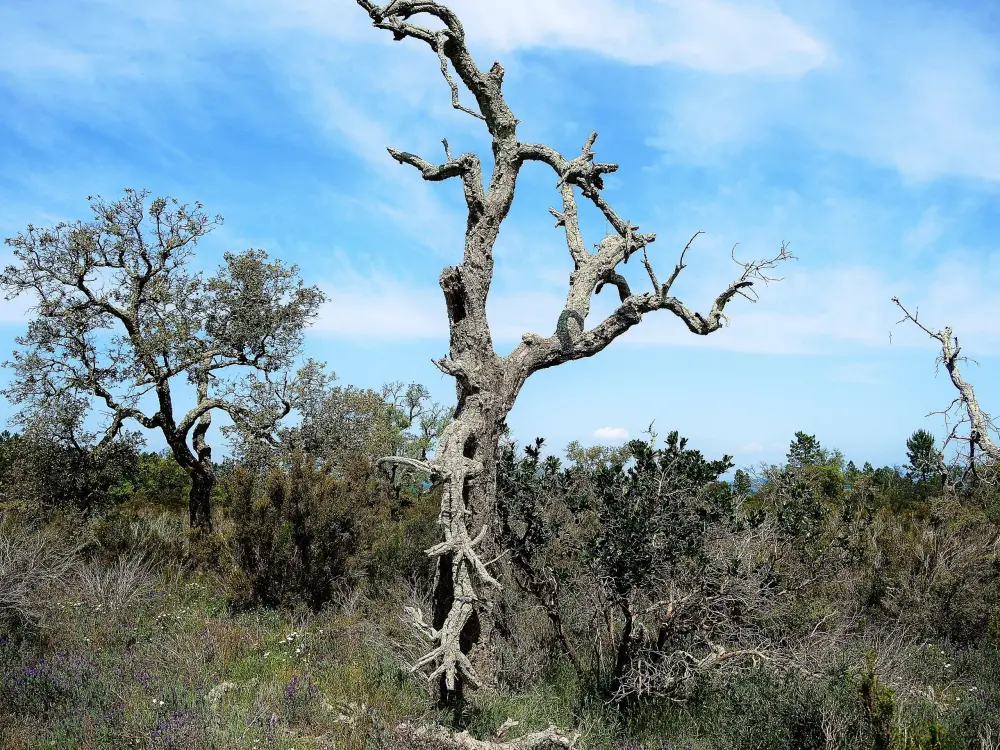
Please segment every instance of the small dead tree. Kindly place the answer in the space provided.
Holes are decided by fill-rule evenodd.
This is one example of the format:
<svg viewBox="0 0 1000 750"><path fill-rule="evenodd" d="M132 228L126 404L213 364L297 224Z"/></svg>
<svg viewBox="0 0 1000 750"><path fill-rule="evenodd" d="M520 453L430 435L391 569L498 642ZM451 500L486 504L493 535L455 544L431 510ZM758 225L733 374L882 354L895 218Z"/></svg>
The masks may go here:
<svg viewBox="0 0 1000 750"><path fill-rule="evenodd" d="M977 447L989 461L1000 461L1000 447L993 441L990 432L997 433L997 426L992 417L980 407L973 386L964 379L959 368L959 363L969 358L960 356L961 349L958 339L949 326L936 333L919 321L919 309L910 314L897 297L891 297L892 301L903 311L904 316L898 323L909 321L940 343L941 353L937 359L937 364L943 364L954 386L959 394L946 409L930 413L943 415L948 433L939 456L939 471L946 485L950 484L952 474L944 462L943 451L953 441L966 443L968 447L968 462L964 471L976 473L976 452ZM952 423L949 418L954 409L959 412L959 418ZM961 434L962 427L969 424L968 436Z"/></svg>
<svg viewBox="0 0 1000 750"><path fill-rule="evenodd" d="M210 498L215 478L207 435L213 411L222 410L251 432L266 438L292 407L294 388L287 372L301 345L302 334L325 297L316 287L304 287L295 267L272 261L260 249L226 255L223 267L209 279L186 269L196 243L222 221L171 199L156 198L146 207L147 192L129 190L117 201L92 200L93 221L60 224L45 230L28 225L27 231L6 240L18 262L0 274L0 284L11 298L24 293L35 297L37 304L11 364L16 378L3 394L23 407L20 417L26 420L60 402L79 403L97 399L109 416L97 446L111 444L131 419L147 430L160 430L175 459L191 477L190 526L211 530ZM185 412L178 411L173 386L182 376L196 388L194 404ZM148 393L153 409L141 403ZM243 378L222 376L243 371Z"/></svg>
<svg viewBox="0 0 1000 750"><path fill-rule="evenodd" d="M495 537L496 467L499 431L525 381L537 371L595 355L639 322L644 314L664 309L674 314L696 335L709 335L728 321L723 309L738 295L754 300L751 288L756 280L770 280L764 273L791 256L784 244L773 258L741 264L742 273L716 297L707 316L691 310L669 292L685 265L686 252L700 232L693 235L666 281L660 283L646 251L657 237L622 218L603 197L603 176L618 170L615 164L595 162L593 148L598 133L589 134L579 155L569 158L547 145L519 142L516 133L518 121L502 94L504 68L497 61L485 72L477 66L466 44L464 28L454 11L432 0L393 0L386 5L357 0L377 28L391 32L396 41L411 38L427 44L438 58L455 108L482 121L491 138L494 165L486 187L480 159L475 153L454 154L444 140L445 161L437 165L406 151L387 149L394 160L417 169L425 180L437 182L455 178L461 181L468 213L462 261L439 275L450 324L449 354L433 363L456 380L457 402L452 421L442 432L435 457L429 461L387 456L385 462L425 472L444 486L440 519L445 539L427 552L438 560L432 621L412 609L408 612L415 626L431 642L431 649L413 668L429 668L431 680L440 678L439 692L444 700L460 699L463 682L475 686L492 682L489 655L493 616L490 590L501 586L488 568L498 552ZM528 161L545 164L555 172L562 207L549 209L564 236L573 265L565 305L550 336L527 332L513 352L504 357L495 352L486 310L494 266L493 246L512 203L519 173ZM614 230L592 252L586 248L578 220L577 194L596 206ZM591 329L584 328L593 296L609 285L617 289L620 303L616 310ZM616 269L634 255L640 258L653 289L636 293ZM463 106L452 69L475 100L475 107ZM444 28L431 29L409 21L417 15L438 21Z"/></svg>

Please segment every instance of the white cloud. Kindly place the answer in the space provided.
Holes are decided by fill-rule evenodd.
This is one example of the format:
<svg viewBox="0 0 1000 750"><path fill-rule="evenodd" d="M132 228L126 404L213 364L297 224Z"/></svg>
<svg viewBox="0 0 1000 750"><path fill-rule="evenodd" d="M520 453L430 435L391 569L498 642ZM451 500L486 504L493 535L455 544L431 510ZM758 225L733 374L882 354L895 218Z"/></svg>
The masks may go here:
<svg viewBox="0 0 1000 750"><path fill-rule="evenodd" d="M629 438L629 434L626 428L619 427L604 427L594 430L593 437L600 440L623 441Z"/></svg>
<svg viewBox="0 0 1000 750"><path fill-rule="evenodd" d="M855 17L849 3L797 7L795 20L769 1L685 0L507 0L502 3L456 0L453 4L466 26L470 45L501 53L541 47L572 48L600 54L634 65L670 65L708 73L686 81L664 81L666 125L654 140L665 148L692 159L718 148L735 149L778 128L799 132L826 147L887 164L918 180L951 174L1000 179L1000 90L996 81L1000 58L993 38L944 6L929 6L905 13L867 3L864 16ZM280 5L229 0L143 4L108 0L46 14L25 12L26 5L0 9L0 79L19 94L92 124L94 117L141 121L146 130L157 127L142 105L168 92L195 115L204 111L203 95L223 99L228 87L214 58L238 50L301 95L302 106L323 108L345 143L370 159L381 159L389 139L412 130L423 144L423 124L398 111L400 105L438 116L450 109L432 55L418 43L393 45L388 34L372 29L364 12L351 1L294 0ZM43 124L25 122L14 106L12 124L29 134ZM395 106L391 121L378 110L380 101ZM368 94L365 108L349 106L359 92ZM473 128L472 119L455 118L458 128ZM810 26L823 29L823 41L809 31Z"/></svg>
<svg viewBox="0 0 1000 750"><path fill-rule="evenodd" d="M650 313L618 342L649 346L697 346L732 351L780 354L833 352L854 348L927 348L934 343L912 325L896 325L902 313L889 300L896 294L911 311L919 306L921 319L936 330L950 324L972 350L981 354L1000 349L1000 316L983 314L983 310L1000 310L1000 253L987 257L957 254L934 267L915 271L904 281L873 267L857 266L842 269L790 267L783 281L764 287L756 306L739 297L728 306L732 324L706 337L692 335L679 319L665 311ZM323 307L316 330L334 336L397 339L447 338L447 322L440 290L428 284L413 284L380 272L347 270L337 274L340 282L323 286L333 299ZM517 343L525 332L550 335L565 301L560 294L529 286L520 290L501 287L490 295L489 310L492 331L499 350ZM729 277L706 278L679 294L689 308L705 312ZM831 377L848 382L869 382L876 375L857 367L831 373ZM599 322L605 302L602 294L587 324L589 329Z"/></svg>
<svg viewBox="0 0 1000 750"><path fill-rule="evenodd" d="M696 2L681 0L667 0L664 4L672 11L661 15L651 28L654 37L669 28L679 40L665 45L661 54L664 61L679 62L696 69L719 73L755 71L796 77L822 65L830 55L824 45L788 17L775 8L763 5L729 3L718 0L700 0Z"/></svg>
<svg viewBox="0 0 1000 750"><path fill-rule="evenodd" d="M758 441L753 441L737 449L736 454L757 453L762 453L765 449L764 445Z"/></svg>
<svg viewBox="0 0 1000 750"><path fill-rule="evenodd" d="M669 64L720 74L758 72L795 78L823 64L829 54L825 46L800 25L769 3L727 2L723 0L648 0L630 6L610 0L507 0L502 3L484 3L477 0L456 0L452 5L467 28L470 44L482 44L498 51L547 46L560 46L590 51L636 65Z"/></svg>
<svg viewBox="0 0 1000 750"><path fill-rule="evenodd" d="M393 340L438 339L447 340L447 318L440 292L430 287L417 288L377 273L361 275L345 269L337 275L341 280L339 284L320 283L321 287L329 299L320 309L317 321L310 330L319 334L349 339L374 339Z"/></svg>
<svg viewBox="0 0 1000 750"><path fill-rule="evenodd" d="M814 144L896 169L910 180L927 181L947 174L992 180L1000 179L1000 145L994 135L1000 128L1000 55L994 37L949 5L927 5L905 11L891 5L863 4L864 13L856 15L848 3L821 4L814 24L822 27L836 53L822 68L796 82L702 77L667 82L664 88L662 129L650 142L678 159L712 163L770 136L795 134Z"/></svg>

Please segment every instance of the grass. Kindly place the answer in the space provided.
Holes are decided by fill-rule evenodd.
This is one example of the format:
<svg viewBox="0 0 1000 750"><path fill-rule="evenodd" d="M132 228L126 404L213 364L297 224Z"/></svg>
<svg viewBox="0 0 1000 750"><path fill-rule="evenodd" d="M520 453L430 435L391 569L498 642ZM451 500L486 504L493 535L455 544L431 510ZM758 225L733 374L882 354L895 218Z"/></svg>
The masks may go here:
<svg viewBox="0 0 1000 750"><path fill-rule="evenodd" d="M44 579L50 587L21 593L28 616L0 634L0 748L15 750L32 748L194 750L213 748L297 750L376 750L401 746L393 731L399 724L451 723L479 737L491 737L508 718L519 722L512 735L555 725L581 733L581 747L596 750L707 750L716 748L774 750L873 746L872 721L860 697L861 673L848 666L810 681L791 673L780 678L764 667L704 682L688 703L646 702L626 711L611 710L568 664L550 664L517 689L503 689L493 696L475 695L461 718L437 713L425 685L406 671L402 657L412 636L401 622L402 596L349 597L317 614L266 609L235 610L231 575L131 552L102 555L99 550L67 567L58 555L59 575ZM878 694L893 718L882 730L894 750L986 750L989 736L1000 738L1000 652L995 648L953 648L943 643L925 644L908 654L898 684ZM515 641L504 661L514 666L525 661Z"/></svg>
<svg viewBox="0 0 1000 750"><path fill-rule="evenodd" d="M230 614L223 584L216 576L171 570L135 581L135 595L106 598L98 587L64 587L39 625L0 639L0 664L4 676L0 689L0 746L6 748L63 748L136 747L175 748L226 747L369 748L374 724L387 726L426 713L426 695L389 662L389 655L367 643L365 622L330 612L307 619L267 610Z"/></svg>

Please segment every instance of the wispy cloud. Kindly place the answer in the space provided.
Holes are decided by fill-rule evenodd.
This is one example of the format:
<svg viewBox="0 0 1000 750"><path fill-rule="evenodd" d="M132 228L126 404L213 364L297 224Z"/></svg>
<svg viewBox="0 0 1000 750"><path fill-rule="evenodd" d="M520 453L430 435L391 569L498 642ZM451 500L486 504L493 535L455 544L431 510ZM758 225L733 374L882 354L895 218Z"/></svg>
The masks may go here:
<svg viewBox="0 0 1000 750"><path fill-rule="evenodd" d="M946 174L994 180L1000 178L1000 147L994 135L1000 125L1000 54L993 36L971 24L969 18L940 6L908 6L905 12L890 4L866 5L864 14L846 2L813 6L811 21L821 26L834 54L823 68L800 80L739 80L699 75L672 81L662 98L663 120L660 134L650 138L650 143L665 150L672 159L695 158L703 162L724 159L752 144L773 143L774 137L792 138L898 170L909 179L927 181ZM801 7L803 16L810 12L807 5Z"/></svg>
<svg viewBox="0 0 1000 750"><path fill-rule="evenodd" d="M751 353L792 354L842 353L862 349L928 347L928 338L914 327L896 325L901 313L889 300L898 294L904 303L920 304L921 319L938 329L950 324L982 353L1000 350L1000 318L982 315L982 309L1000 309L1000 254L991 260L950 258L903 281L889 277L880 269L868 267L817 269L804 266L791 267L785 279L764 288L756 306L740 298L730 303L731 325L705 337L693 336L677 318L664 310L650 314L622 337L621 343L646 346L683 346ZM333 336L395 339L446 337L446 323L439 289L428 284L402 280L387 274L353 269L338 274L340 282L325 287L332 299L322 311L317 330ZM491 294L489 305L491 328L499 346L517 343L526 332L551 335L565 299L558 293L535 285L526 278L520 290L510 287ZM706 312L725 282L701 278L682 295L689 307ZM586 326L593 327L616 304L600 296ZM860 370L841 370L838 379L864 383Z"/></svg>
<svg viewBox="0 0 1000 750"><path fill-rule="evenodd" d="M823 64L829 55L825 46L805 28L768 3L732 3L724 0L702 0L697 3L674 0L647 2L632 6L610 0L551 0L542 4L531 0L509 0L503 4L463 0L452 3L463 19L471 39L500 52L529 47L567 47L592 52L638 65L671 64L721 74L756 72L795 77Z"/></svg>
<svg viewBox="0 0 1000 750"><path fill-rule="evenodd" d="M622 427L602 427L594 431L592 436L598 440L615 441L623 441L628 439L629 435L628 430Z"/></svg>

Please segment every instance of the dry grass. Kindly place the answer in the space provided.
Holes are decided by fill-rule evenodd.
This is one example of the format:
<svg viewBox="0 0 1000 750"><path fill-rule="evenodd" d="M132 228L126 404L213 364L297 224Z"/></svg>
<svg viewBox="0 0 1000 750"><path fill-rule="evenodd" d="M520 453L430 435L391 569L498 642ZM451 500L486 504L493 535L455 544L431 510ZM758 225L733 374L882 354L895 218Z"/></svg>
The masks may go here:
<svg viewBox="0 0 1000 750"><path fill-rule="evenodd" d="M67 544L57 533L47 528L37 529L18 523L6 516L0 516L0 616L36 623L49 610L51 602L50 592L66 580L77 563L80 545Z"/></svg>

